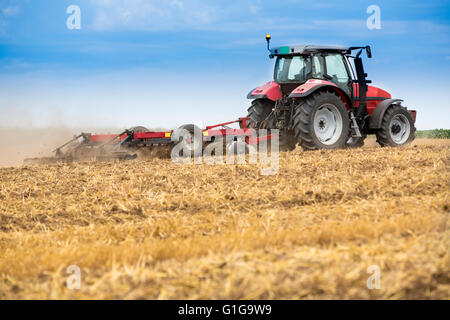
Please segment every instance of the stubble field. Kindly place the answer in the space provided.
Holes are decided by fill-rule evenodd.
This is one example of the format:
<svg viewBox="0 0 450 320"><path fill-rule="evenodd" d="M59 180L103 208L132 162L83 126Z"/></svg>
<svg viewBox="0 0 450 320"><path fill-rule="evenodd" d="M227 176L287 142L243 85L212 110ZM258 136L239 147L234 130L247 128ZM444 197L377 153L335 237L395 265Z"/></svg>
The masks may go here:
<svg viewBox="0 0 450 320"><path fill-rule="evenodd" d="M412 145L401 148L380 148L371 141L363 149L305 152L300 149L280 154L280 166L277 175L261 176L256 165L213 165L175 164L169 159L150 159L121 162L82 163L0 168L0 299L80 299L319 299L385 298L392 299L450 299L450 234L448 226L450 207L450 140L416 140ZM67 267L77 265L81 271L80 289L69 289ZM370 289L366 286L371 271L380 269L380 289Z"/></svg>

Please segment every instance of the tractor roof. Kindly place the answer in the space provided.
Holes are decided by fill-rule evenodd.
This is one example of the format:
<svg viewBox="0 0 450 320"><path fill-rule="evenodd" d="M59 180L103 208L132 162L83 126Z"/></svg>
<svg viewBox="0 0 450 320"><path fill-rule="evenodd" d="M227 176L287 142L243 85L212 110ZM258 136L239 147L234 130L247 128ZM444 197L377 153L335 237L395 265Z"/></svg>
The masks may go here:
<svg viewBox="0 0 450 320"><path fill-rule="evenodd" d="M294 45L292 46L283 46L272 48L270 50L271 56L284 55L308 54L314 52L322 51L323 52L339 52L344 53L348 52L349 48L348 47L332 46L305 45Z"/></svg>

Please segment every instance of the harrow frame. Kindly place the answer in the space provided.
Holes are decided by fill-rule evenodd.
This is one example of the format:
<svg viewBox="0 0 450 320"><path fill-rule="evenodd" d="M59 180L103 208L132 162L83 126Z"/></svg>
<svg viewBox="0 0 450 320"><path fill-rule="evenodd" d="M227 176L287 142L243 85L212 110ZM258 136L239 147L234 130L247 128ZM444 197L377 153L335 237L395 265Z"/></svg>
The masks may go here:
<svg viewBox="0 0 450 320"><path fill-rule="evenodd" d="M54 149L54 156L48 157L28 158L24 160L24 164L44 164L62 162L70 162L82 160L94 160L98 161L111 160L130 160L138 157L137 153L131 153L140 149L151 148L156 145L161 146L173 146L179 142L172 139L172 136L177 129L168 131L158 131L135 132L132 130L125 130L118 134L103 134L81 133L75 136L70 140ZM203 146L215 141L219 138L223 139L228 136L232 136L235 140L239 139L250 145L256 145L263 140L269 140L274 137L270 134L260 136L258 130L247 127L248 119L244 117L236 120L226 122L208 126L202 130ZM235 123L239 123L239 129L234 129L227 126Z"/></svg>

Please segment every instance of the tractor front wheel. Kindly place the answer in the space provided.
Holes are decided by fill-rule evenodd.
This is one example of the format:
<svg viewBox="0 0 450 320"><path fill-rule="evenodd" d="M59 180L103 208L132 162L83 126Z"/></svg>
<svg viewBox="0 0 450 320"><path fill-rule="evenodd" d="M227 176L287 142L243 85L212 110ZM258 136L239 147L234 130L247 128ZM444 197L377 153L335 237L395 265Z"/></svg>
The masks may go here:
<svg viewBox="0 0 450 320"><path fill-rule="evenodd" d="M274 106L273 102L267 99L256 99L252 101L251 105L248 109L248 113L247 117L249 120L247 123L247 127L252 128L267 128L267 119L271 112Z"/></svg>
<svg viewBox="0 0 450 320"><path fill-rule="evenodd" d="M327 91L320 91L301 99L296 106L294 117L294 127L295 135L299 141L300 145L307 150L344 148L349 136L349 119L348 112L343 101L334 93Z"/></svg>
<svg viewBox="0 0 450 320"><path fill-rule="evenodd" d="M404 107L397 105L393 105L387 109L383 117L381 127L376 133L377 141L382 147L386 146L390 146L394 147L404 145L414 140L415 136L415 131L414 122L412 117L410 113Z"/></svg>

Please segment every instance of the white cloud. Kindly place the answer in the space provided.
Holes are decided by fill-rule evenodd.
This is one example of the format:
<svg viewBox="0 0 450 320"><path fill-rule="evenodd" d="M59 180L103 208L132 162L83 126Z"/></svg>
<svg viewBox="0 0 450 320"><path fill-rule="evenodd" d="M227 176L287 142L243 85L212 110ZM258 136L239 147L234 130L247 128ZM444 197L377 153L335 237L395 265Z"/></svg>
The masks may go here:
<svg viewBox="0 0 450 320"><path fill-rule="evenodd" d="M171 5L180 8L178 9L183 9L184 7L184 6L183 2L182 2L178 0L173 0L171 3Z"/></svg>
<svg viewBox="0 0 450 320"><path fill-rule="evenodd" d="M306 34L305 31L317 31L323 34L339 31L339 36L351 36L357 41L371 37L382 37L388 35L414 34L429 35L449 32L449 26L425 20L420 21L382 20L382 29L376 32L371 32L366 27L366 18L354 19L299 19L305 15L300 12L297 19L290 13L285 16L275 14L260 0L250 0L232 1L218 0L214 1L196 0L93 0L89 6L94 16L88 24L91 29L101 31L162 31L195 30L239 33L243 32L262 33L270 32L281 37L303 32L303 38L313 33ZM302 2L303 6L314 9L328 7L328 3L318 3Z"/></svg>
<svg viewBox="0 0 450 320"><path fill-rule="evenodd" d="M16 15L20 13L20 7L18 6L9 6L5 8L2 8L1 11L4 16L12 16Z"/></svg>
<svg viewBox="0 0 450 320"><path fill-rule="evenodd" d="M5 36L7 32L6 32L8 25L8 19L19 14L21 10L20 6L18 5L9 5L0 7L0 36Z"/></svg>
<svg viewBox="0 0 450 320"><path fill-rule="evenodd" d="M161 1L147 0L120 0L116 1L100 0L96 0L93 4L95 13L93 22L91 27L96 30L113 30L122 29L152 31L161 30L175 30L181 27L188 27L195 28L196 26L209 24L218 20L219 14L219 7L210 2L204 2L196 0L187 0L183 1L179 0Z"/></svg>
<svg viewBox="0 0 450 320"><path fill-rule="evenodd" d="M107 0L95 0L90 4L94 13L90 28L101 31L118 30L145 31L161 31L198 30L241 32L250 28L263 29L270 20L263 17L262 0L250 0L232 1L219 0L215 1L195 0L119 0L115 1Z"/></svg>

